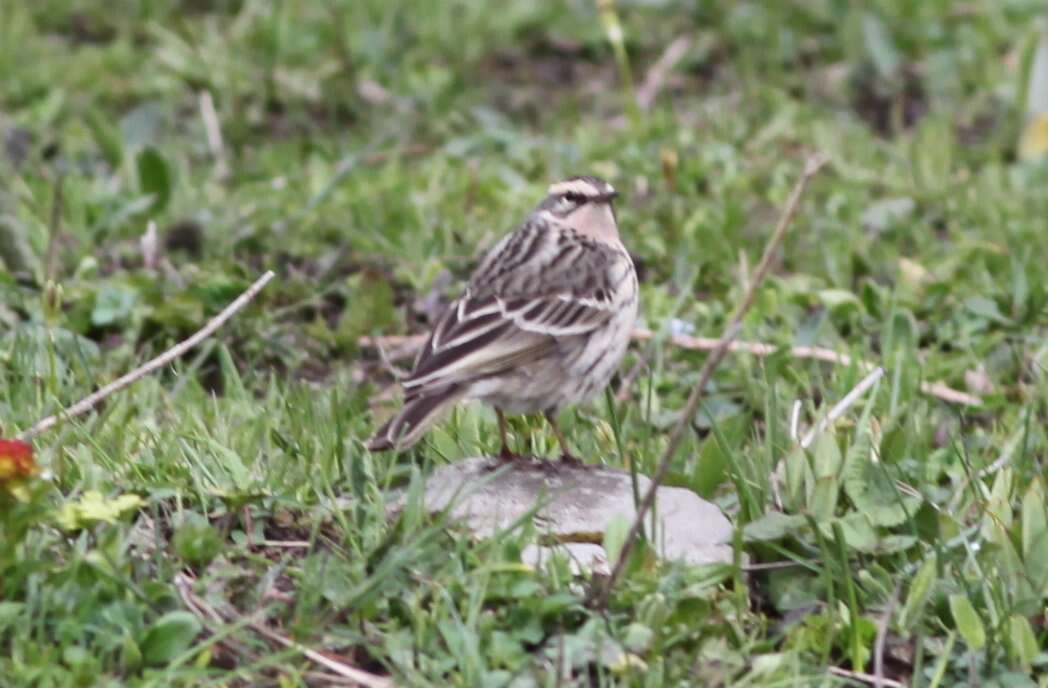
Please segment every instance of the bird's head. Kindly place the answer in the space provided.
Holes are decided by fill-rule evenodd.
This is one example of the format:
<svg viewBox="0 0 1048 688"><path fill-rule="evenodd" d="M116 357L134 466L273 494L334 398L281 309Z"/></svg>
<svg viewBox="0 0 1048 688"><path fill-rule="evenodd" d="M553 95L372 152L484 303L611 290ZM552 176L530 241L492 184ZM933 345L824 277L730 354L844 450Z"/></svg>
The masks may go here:
<svg viewBox="0 0 1048 688"><path fill-rule="evenodd" d="M617 191L607 182L595 176L577 176L552 184L548 189L546 197L538 207L537 212L569 225L581 233L605 240L618 239L616 219L612 203L617 196Z"/></svg>

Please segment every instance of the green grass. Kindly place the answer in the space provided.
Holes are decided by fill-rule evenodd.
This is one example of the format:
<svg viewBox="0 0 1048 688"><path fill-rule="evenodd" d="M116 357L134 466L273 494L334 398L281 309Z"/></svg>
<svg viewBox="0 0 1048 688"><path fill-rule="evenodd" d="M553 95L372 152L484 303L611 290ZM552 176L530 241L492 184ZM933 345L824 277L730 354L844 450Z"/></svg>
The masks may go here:
<svg viewBox="0 0 1048 688"><path fill-rule="evenodd" d="M878 628L884 624L884 674L914 685L1048 686L1048 529L1044 496L1048 410L1048 163L1016 160L1039 1L618 2L625 41L617 52L593 2L510 3L361 0L238 2L44 0L0 3L0 437L10 437L188 335L268 267L279 273L260 298L198 352L34 442L43 476L0 502L0 679L4 685L308 685L317 666L234 621L199 627L175 587L176 574L193 573L195 594L230 618L251 617L358 667L418 686L691 685L847 685L830 667L872 673ZM465 406L408 456L368 455L361 442L396 400L380 395L392 378L359 336L422 332L432 306L455 293L481 253L524 216L555 177L599 173L623 192L619 221L642 274L642 323L665 335L676 318L709 337L722 331L809 150L833 159L808 192L779 262L746 320L741 338L783 345L820 345L885 365L886 378L806 453L794 452L788 423L796 399L806 429L861 379L862 370L777 356L731 356L719 370L669 479L716 502L737 522L738 565L701 569L635 556L604 615L585 608L589 580L572 578L565 561L538 572L520 564L520 550L541 535L528 523L483 543L409 502L398 520L385 517L394 489L416 494L429 470L498 446L493 415ZM594 461L652 472L705 357L657 339L634 345L622 370L645 366L612 416L602 400L566 418L580 453ZM626 69L638 86L665 46L682 34L693 42L650 111L636 109L623 85ZM986 401L980 409L954 407L918 393L922 380L973 387ZM198 94L212 94L224 142L220 164L209 145ZM540 422L519 421L513 432L541 452L556 444ZM155 221L161 256L154 270L144 267L140 238ZM775 510L769 474L782 464L784 512Z"/></svg>

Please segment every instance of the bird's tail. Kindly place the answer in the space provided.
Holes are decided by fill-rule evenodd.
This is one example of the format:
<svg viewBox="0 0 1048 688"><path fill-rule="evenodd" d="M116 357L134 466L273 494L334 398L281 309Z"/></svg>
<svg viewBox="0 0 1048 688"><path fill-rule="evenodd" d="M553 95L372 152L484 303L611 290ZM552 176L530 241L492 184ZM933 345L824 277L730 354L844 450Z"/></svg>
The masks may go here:
<svg viewBox="0 0 1048 688"><path fill-rule="evenodd" d="M460 384L451 386L407 398L402 409L391 419L381 426L367 442L366 447L371 451L404 450L416 444L433 424L440 420L444 413L464 396L465 390Z"/></svg>

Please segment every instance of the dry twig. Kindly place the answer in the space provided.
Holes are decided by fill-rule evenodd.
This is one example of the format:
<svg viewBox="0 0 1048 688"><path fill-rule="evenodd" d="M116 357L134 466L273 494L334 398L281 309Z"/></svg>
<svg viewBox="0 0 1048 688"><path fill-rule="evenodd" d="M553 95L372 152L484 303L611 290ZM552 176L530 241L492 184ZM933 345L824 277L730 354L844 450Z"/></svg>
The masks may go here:
<svg viewBox="0 0 1048 688"><path fill-rule="evenodd" d="M814 426L802 438L798 438L798 426L800 406L800 400L796 401L792 408L790 422L790 437L795 444L794 449L808 449L823 432L841 417L849 407L884 376L884 368L877 367L851 390ZM780 485L784 479L783 474L786 462L780 462L770 477L770 485L776 507L782 511L784 504L781 492Z"/></svg>
<svg viewBox="0 0 1048 688"><path fill-rule="evenodd" d="M309 541L301 540L290 540L286 541L268 540L261 540L250 544L264 548L277 548L300 549L309 549L312 545Z"/></svg>
<svg viewBox="0 0 1048 688"><path fill-rule="evenodd" d="M852 357L826 348L806 346L795 346L789 348L790 357L797 359L810 359L845 366L855 365L865 371L873 371L877 366L870 362ZM926 383L921 383L920 392L949 403L971 406L982 406L981 398L949 387L941 383ZM737 341L728 344L728 350L733 353L744 353L762 357L769 356L781 350L779 346L759 342ZM679 347L691 350L712 351L722 342L718 339L688 336L689 335L675 335L669 338L670 342ZM650 330L640 328L633 330L632 337L638 340L649 339L655 336Z"/></svg>
<svg viewBox="0 0 1048 688"><path fill-rule="evenodd" d="M221 180L229 175L229 166L226 158L220 122L210 91L205 89L200 92L198 98L200 112L204 126L209 150L215 159L216 173Z"/></svg>
<svg viewBox="0 0 1048 688"><path fill-rule="evenodd" d="M226 622L216 609L192 591L192 579L185 574L180 573L175 576L174 585L187 609L200 619L205 627L214 632L216 626L220 626ZM232 637L226 637L216 641L218 645L223 647L232 653L245 657L253 661L257 661L257 656L242 643Z"/></svg>
<svg viewBox="0 0 1048 688"><path fill-rule="evenodd" d="M385 356L389 361L397 361L413 357L425 342L426 335L422 334L410 335L361 336L356 343L363 348L391 350L387 352Z"/></svg>
<svg viewBox="0 0 1048 688"><path fill-rule="evenodd" d="M45 259L45 283L54 281L56 277L59 239L60 238L64 208L64 172L59 171L54 183L47 249Z"/></svg>
<svg viewBox="0 0 1048 688"><path fill-rule="evenodd" d="M395 685L391 679L366 672L334 659L325 654L313 650L278 633L258 621L250 621L249 626L261 635L287 648L297 651L315 663L320 665L340 676L355 681L366 688L391 688Z"/></svg>
<svg viewBox="0 0 1048 688"><path fill-rule="evenodd" d="M684 35L678 37L669 44L655 63L649 69L643 82L637 90L636 98L638 106L644 110L649 110L652 106L663 87L670 73L691 47L691 36Z"/></svg>
<svg viewBox="0 0 1048 688"><path fill-rule="evenodd" d="M392 159L409 159L423 157L432 152L434 148L426 144L409 144L403 148L389 151L381 151L369 154L362 160L362 164L368 166L373 166L382 164Z"/></svg>
<svg viewBox="0 0 1048 688"><path fill-rule="evenodd" d="M330 671L335 675L320 674L333 683L343 684L345 679L365 688L394 688L395 684L390 678L381 676L355 668L326 654L311 649L276 632L260 621L249 617L239 617L228 609L224 614L210 605L192 591L193 578L189 574L181 573L175 575L174 583L185 605L207 625L225 623L242 623L267 639L299 653Z"/></svg>
<svg viewBox="0 0 1048 688"><path fill-rule="evenodd" d="M27 441L50 429L63 419L70 419L88 412L105 399L151 373L167 365L209 337L234 315L248 304L275 276L274 271L268 271L260 277L243 293L196 333L145 364L110 383L76 403L67 409L43 419L19 435L19 439Z"/></svg>
<svg viewBox="0 0 1048 688"><path fill-rule="evenodd" d="M878 678L868 673L851 671L837 667L830 667L828 670L830 674L862 682L877 685ZM886 688L906 688L906 684L892 679L880 678L880 685Z"/></svg>
<svg viewBox="0 0 1048 688"><path fill-rule="evenodd" d="M647 361L642 357L640 357L626 375L622 379L618 390L615 395L616 402L621 403L628 399L633 385L647 367Z"/></svg>
<svg viewBox="0 0 1048 688"><path fill-rule="evenodd" d="M884 675L884 653L890 621L898 603L900 591L900 585L896 584L893 594L879 620L874 653L874 688L883 688L888 685Z"/></svg>
<svg viewBox="0 0 1048 688"><path fill-rule="evenodd" d="M823 432L845 413L847 409L871 387L878 382L885 372L883 368L878 367L863 379L836 404L829 411L799 442L799 446L803 449L808 449L818 437Z"/></svg>
<svg viewBox="0 0 1048 688"><path fill-rule="evenodd" d="M810 181L828 160L823 155L815 155L806 160L804 172L791 193L777 225L766 246L760 262L717 347L712 352L700 372L699 381L689 397L679 420L670 435L668 444L661 458L648 490L638 506L636 515L627 534L610 576L596 589L591 601L599 608L605 608L611 593L620 576L643 527L644 520L654 504L657 491L670 467L697 411L707 385L714 372L727 353L730 345L741 327L742 320L753 304L758 289L769 272L773 260L799 207L800 201Z"/></svg>

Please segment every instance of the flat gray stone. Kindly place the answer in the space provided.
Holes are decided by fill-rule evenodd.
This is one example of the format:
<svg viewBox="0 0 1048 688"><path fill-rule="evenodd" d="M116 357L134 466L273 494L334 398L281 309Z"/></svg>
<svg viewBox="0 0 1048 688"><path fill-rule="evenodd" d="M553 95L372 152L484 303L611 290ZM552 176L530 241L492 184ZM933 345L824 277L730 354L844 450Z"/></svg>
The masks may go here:
<svg viewBox="0 0 1048 688"><path fill-rule="evenodd" d="M618 516L631 523L636 515L631 477L628 472L597 466L568 464L555 460L523 459L507 462L481 457L463 460L437 469L427 480L424 500L428 511L442 511L452 504L451 515L481 537L489 536L512 525L539 505L534 517L537 529L559 543L570 544L569 554L573 560L593 570L607 568L607 557L600 545L608 525ZM655 508L659 525L654 540L657 552L665 559L700 564L732 561L732 525L718 507L683 488L659 487ZM536 561L546 560L545 548L537 547L525 554ZM638 475L638 492L643 496L651 483L647 477Z"/></svg>

